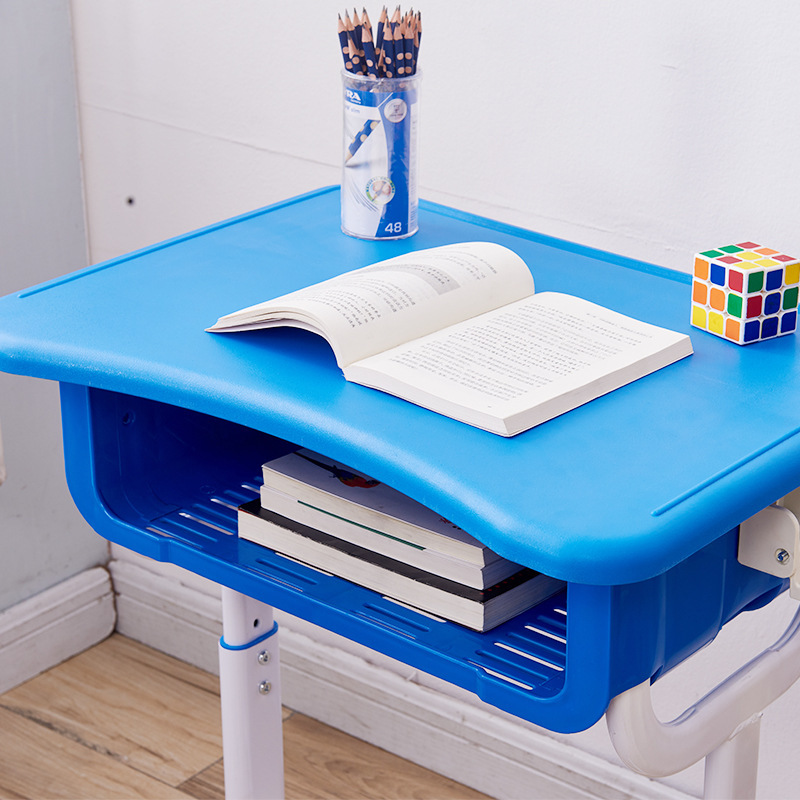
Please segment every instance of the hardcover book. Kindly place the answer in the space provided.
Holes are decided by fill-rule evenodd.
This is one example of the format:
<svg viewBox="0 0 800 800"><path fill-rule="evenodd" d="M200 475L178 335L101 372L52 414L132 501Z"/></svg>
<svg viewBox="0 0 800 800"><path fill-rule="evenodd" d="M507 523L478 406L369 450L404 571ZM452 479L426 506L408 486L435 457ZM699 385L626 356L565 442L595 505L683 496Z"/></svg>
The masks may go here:
<svg viewBox="0 0 800 800"><path fill-rule="evenodd" d="M349 520L339 515L318 509L281 492L262 486L260 494L262 507L308 526L316 528L336 537L418 568L475 588L481 589L494 584L512 575L521 568L519 564L500 557L486 548L487 563L482 565L444 553L432 546L425 547L381 530Z"/></svg>
<svg viewBox="0 0 800 800"><path fill-rule="evenodd" d="M501 561L499 568L503 569L503 559L472 536L434 511L389 486L334 460L306 449L300 449L263 464L262 505L283 515L359 544L371 539L374 544L366 545L378 550L394 540L403 550L424 549L472 564L480 571ZM396 548L385 554L398 558ZM518 565L512 565L508 573L518 570Z"/></svg>

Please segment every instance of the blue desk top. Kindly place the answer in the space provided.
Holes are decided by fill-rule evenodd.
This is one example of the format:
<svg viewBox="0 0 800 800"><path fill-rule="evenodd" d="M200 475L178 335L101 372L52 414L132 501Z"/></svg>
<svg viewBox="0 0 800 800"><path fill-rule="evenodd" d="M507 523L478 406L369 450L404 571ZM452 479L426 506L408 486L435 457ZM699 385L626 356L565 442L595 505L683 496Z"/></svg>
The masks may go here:
<svg viewBox="0 0 800 800"><path fill-rule="evenodd" d="M794 334L743 348L689 327L689 276L560 241L428 203L421 203L419 234L407 240L368 243L339 232L339 192L333 187L282 203L0 299L0 370L138 395L229 419L327 454L371 474L437 510L505 556L570 581L610 585L641 580L663 572L800 484L800 366ZM297 330L273 330L218 337L204 332L220 315L367 264L412 250L466 240L493 240L516 250L531 267L537 289L572 293L643 320L692 334L695 355L509 440L344 380L328 345L319 337Z"/></svg>

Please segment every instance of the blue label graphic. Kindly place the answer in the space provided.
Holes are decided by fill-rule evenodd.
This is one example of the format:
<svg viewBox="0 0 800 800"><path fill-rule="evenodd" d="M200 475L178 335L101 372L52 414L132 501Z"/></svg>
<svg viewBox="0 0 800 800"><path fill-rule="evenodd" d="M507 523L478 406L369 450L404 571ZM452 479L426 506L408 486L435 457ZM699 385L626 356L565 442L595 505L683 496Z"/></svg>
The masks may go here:
<svg viewBox="0 0 800 800"><path fill-rule="evenodd" d="M417 226L416 151L417 123L417 89L413 86L395 92L363 91L345 86L344 123L345 152L342 188L342 228L347 233L364 238L398 238L415 233Z"/></svg>

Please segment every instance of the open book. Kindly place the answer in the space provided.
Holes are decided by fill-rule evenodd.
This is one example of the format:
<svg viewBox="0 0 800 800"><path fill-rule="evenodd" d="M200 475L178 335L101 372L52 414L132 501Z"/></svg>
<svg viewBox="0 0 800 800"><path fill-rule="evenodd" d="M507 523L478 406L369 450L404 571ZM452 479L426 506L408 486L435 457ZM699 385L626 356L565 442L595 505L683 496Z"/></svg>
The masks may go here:
<svg viewBox="0 0 800 800"><path fill-rule="evenodd" d="M525 262L510 249L488 242L468 242L414 252L356 270L220 318L208 331L219 332L248 330L277 326L295 326L326 337L347 380L387 392L423 407L504 436L515 435L691 354L690 337L636 320L576 297L552 292L534 293L534 280Z"/></svg>

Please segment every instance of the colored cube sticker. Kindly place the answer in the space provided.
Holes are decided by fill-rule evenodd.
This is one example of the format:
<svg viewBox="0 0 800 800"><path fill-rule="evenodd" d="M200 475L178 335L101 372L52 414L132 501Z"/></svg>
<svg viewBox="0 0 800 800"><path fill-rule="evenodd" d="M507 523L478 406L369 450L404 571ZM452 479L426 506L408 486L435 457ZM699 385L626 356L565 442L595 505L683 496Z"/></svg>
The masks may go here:
<svg viewBox="0 0 800 800"><path fill-rule="evenodd" d="M800 259L750 241L746 241L701 252L695 255L693 273L691 322L694 326L741 345L791 333L796 331L800 290Z"/></svg>

